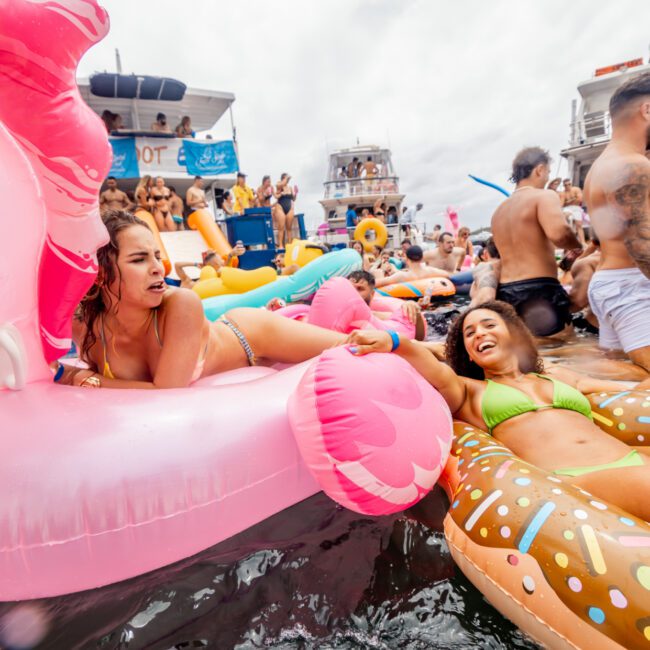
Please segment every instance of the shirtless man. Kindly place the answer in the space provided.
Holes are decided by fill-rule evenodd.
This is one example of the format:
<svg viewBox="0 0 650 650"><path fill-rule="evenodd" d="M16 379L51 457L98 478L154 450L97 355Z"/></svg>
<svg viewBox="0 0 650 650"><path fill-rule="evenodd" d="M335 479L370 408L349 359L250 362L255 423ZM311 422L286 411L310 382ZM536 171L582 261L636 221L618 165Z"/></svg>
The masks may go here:
<svg viewBox="0 0 650 650"><path fill-rule="evenodd" d="M190 212L194 211L198 209L207 208L207 203L205 197L205 193L203 190L203 181L201 176L195 176L194 182L188 189L186 193L186 203Z"/></svg>
<svg viewBox="0 0 650 650"><path fill-rule="evenodd" d="M590 169L585 185L585 195L594 231L601 243L601 259L593 276L589 288L589 303L600 324L599 345L608 349L623 349L634 362L650 373L650 162L645 154L650 145L650 72L628 81L613 94L609 107L612 123L612 139Z"/></svg>
<svg viewBox="0 0 650 650"><path fill-rule="evenodd" d="M347 167L347 178L350 179L356 178L359 175L357 170L359 161L358 157L354 157Z"/></svg>
<svg viewBox="0 0 650 650"><path fill-rule="evenodd" d="M582 206L583 195L581 190L578 186L573 186L571 180L566 177L563 181L564 190L560 194L563 207L576 206Z"/></svg>
<svg viewBox="0 0 650 650"><path fill-rule="evenodd" d="M117 188L117 182L115 177L109 176L106 181L107 189L101 193L99 202L100 206L100 213L103 213L109 210L123 210L128 211L132 206L126 194Z"/></svg>
<svg viewBox="0 0 650 650"><path fill-rule="evenodd" d="M365 171L365 177L368 179L372 179L377 175L378 171L377 165L373 161L371 156L368 156L366 161L363 165L363 171Z"/></svg>
<svg viewBox="0 0 650 650"><path fill-rule="evenodd" d="M376 279L371 273L364 271L354 271L347 278L351 283L368 306L372 308L371 303L375 293ZM417 302L409 300L404 300L401 307L403 315L407 317L411 323L416 326L415 339L420 341L424 339L426 331L424 319L421 313L421 309ZM386 320L391 316L386 312L372 311L373 315L381 320Z"/></svg>
<svg viewBox="0 0 650 650"><path fill-rule="evenodd" d="M423 249L419 246L412 246L406 250L406 268L387 277L376 279L376 286L380 287L395 283L403 282L432 277L443 277L448 278L451 274L445 270L427 265L423 260Z"/></svg>
<svg viewBox="0 0 650 650"><path fill-rule="evenodd" d="M559 193L562 203L564 211L568 216L570 225L574 228L582 244L584 244L585 240L583 226L583 213L582 209L583 193L579 187L573 186L569 177L563 180L564 191Z"/></svg>
<svg viewBox="0 0 650 650"><path fill-rule="evenodd" d="M587 247L583 256L576 260L570 270L571 276L571 287L569 291L569 296L571 303L571 312L578 312L584 310L584 319L591 327L592 332L597 333L599 326L598 320L589 307L588 292L588 288L591 280L601 260L600 241L596 238L592 238Z"/></svg>
<svg viewBox="0 0 650 650"><path fill-rule="evenodd" d="M581 244L565 219L558 194L544 189L549 180L550 168L550 158L547 152L538 147L522 149L513 160L512 181L516 183L516 188L510 197L500 204L492 218L492 230L495 243L501 257L501 275L496 298L511 304L535 336L547 336L560 332L571 322L569 298L557 279L558 273L555 257L555 247L570 250L575 257L582 252Z"/></svg>
<svg viewBox="0 0 650 650"><path fill-rule="evenodd" d="M484 250L486 254L486 259L477 265L474 271L474 279L470 291L471 302L469 307L473 307L479 304L496 299L496 295L501 268L501 264L499 252L491 236L485 243Z"/></svg>
<svg viewBox="0 0 650 650"><path fill-rule="evenodd" d="M463 248L454 246L454 238L452 234L448 232L442 232L438 239L436 248L424 252L424 260L426 263L449 272L454 273L458 266L459 260L464 259L465 253Z"/></svg>

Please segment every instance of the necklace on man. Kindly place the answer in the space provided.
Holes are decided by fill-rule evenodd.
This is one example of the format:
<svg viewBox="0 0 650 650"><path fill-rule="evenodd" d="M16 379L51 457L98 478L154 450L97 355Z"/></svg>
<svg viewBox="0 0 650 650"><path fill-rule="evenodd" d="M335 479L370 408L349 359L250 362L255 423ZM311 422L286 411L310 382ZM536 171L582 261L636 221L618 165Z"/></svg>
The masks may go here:
<svg viewBox="0 0 650 650"><path fill-rule="evenodd" d="M528 189L536 189L531 186L523 186L517 188L512 192L513 194L521 190Z"/></svg>

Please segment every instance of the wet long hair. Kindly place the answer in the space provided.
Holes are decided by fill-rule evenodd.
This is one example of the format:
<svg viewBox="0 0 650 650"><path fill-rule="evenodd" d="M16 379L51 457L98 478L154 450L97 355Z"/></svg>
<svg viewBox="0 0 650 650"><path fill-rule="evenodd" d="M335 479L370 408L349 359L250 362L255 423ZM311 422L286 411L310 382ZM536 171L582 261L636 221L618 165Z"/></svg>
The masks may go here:
<svg viewBox="0 0 650 650"><path fill-rule="evenodd" d="M97 318L121 300L121 288L115 293L108 287L121 275L117 263L117 258L119 253L118 238L119 233L129 228L137 225L150 229L146 223L131 213L123 210L110 210L105 212L102 218L109 235L109 242L97 250L97 255L99 271L94 283L80 303L75 314L75 318L84 324L86 329L81 345L80 356L82 360L89 362L88 352L96 342L97 338L94 326Z"/></svg>
<svg viewBox="0 0 650 650"><path fill-rule="evenodd" d="M517 351L520 371L525 374L533 372L544 373L543 361L539 355L532 334L516 313L512 306L504 302L495 300L482 303L463 312L452 324L448 333L445 350L447 362L456 373L461 376L479 380L485 380L484 370L470 358L464 343L463 332L464 323L468 315L479 308L494 312L500 316L507 326Z"/></svg>

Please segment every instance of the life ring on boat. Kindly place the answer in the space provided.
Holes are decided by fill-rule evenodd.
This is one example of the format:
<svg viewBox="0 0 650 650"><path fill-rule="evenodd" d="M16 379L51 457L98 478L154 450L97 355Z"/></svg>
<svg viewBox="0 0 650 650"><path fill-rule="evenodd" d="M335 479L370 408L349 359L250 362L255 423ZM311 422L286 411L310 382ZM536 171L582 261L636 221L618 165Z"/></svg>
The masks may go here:
<svg viewBox="0 0 650 650"><path fill-rule="evenodd" d="M647 605L650 586L650 525L618 508L522 460L487 433L461 422L455 422L451 457L442 479L451 503L444 525L445 535L453 558L463 572L500 612L547 648L645 648L650 637L650 618Z"/></svg>
<svg viewBox="0 0 650 650"><path fill-rule="evenodd" d="M456 291L455 285L447 278L427 278L387 285L376 289L377 293L382 296L387 296L404 299L417 299L422 298L426 293L432 297L446 297L455 295Z"/></svg>
<svg viewBox="0 0 650 650"><path fill-rule="evenodd" d="M388 233L385 224L376 218L372 217L361 220L356 227L354 233L354 240L361 242L366 252L371 252L374 246L384 247L388 240ZM375 231L375 239L372 241L367 239L366 235L369 230Z"/></svg>

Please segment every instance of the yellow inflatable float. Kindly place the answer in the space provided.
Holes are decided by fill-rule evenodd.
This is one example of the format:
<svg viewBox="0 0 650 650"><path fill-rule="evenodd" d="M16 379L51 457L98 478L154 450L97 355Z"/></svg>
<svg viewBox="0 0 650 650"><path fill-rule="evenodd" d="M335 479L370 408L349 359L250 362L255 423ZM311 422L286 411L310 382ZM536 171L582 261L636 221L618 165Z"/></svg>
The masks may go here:
<svg viewBox="0 0 650 650"><path fill-rule="evenodd" d="M244 270L227 267L222 268L218 273L211 267L204 267L198 280L192 288L202 299L229 294L242 294L270 283L274 281L279 277L275 268L269 266L265 266L251 270ZM286 247L285 256L285 266L295 265L301 267L320 257L324 254L322 247L308 241L295 239ZM206 225L204 220L201 216L201 221L195 221L197 229ZM195 215L201 211L197 211L191 215L188 221ZM206 270L210 268L211 272Z"/></svg>
<svg viewBox="0 0 650 650"><path fill-rule="evenodd" d="M303 240L294 239L292 242L286 245L285 254L285 266L297 265L302 268L310 262L316 259L324 254L323 248L319 245Z"/></svg>
<svg viewBox="0 0 650 650"><path fill-rule="evenodd" d="M265 266L252 270L245 270L228 267L222 267L219 278L216 272L212 267L204 267L199 280L194 285L192 289L202 299L228 294L240 294L265 285L277 279L277 271L272 267ZM210 274L205 278L203 273L207 268L211 268L214 275Z"/></svg>

